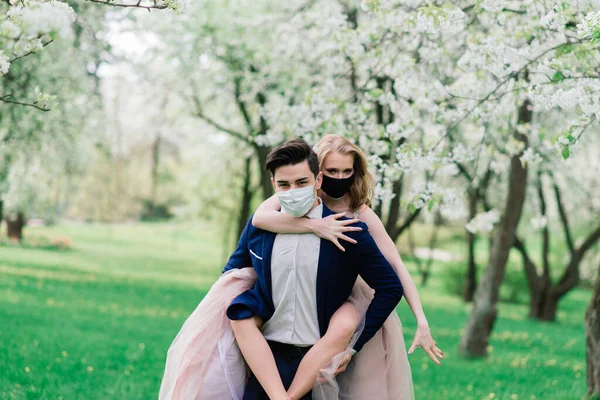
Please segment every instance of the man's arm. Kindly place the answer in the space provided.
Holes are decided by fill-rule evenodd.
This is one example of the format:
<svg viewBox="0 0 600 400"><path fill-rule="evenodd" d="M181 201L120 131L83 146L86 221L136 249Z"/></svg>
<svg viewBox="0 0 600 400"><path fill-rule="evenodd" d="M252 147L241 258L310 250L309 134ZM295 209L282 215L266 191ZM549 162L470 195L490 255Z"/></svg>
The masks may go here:
<svg viewBox="0 0 600 400"><path fill-rule="evenodd" d="M375 292L374 297L366 313L366 317L365 326L361 335L354 346L354 350L360 351L366 342L370 340L380 328L402 298L403 293L403 289L397 274L381 253L370 234L367 231L366 225L361 224L365 230L357 235L358 244L356 246L356 252L359 274L365 281Z"/></svg>
<svg viewBox="0 0 600 400"><path fill-rule="evenodd" d="M237 245L236 249L230 257L226 265L223 270L223 273L233 269L238 269L246 267L252 267L252 262L250 254L248 248L248 234L250 229L252 225L252 217L251 217L242 233Z"/></svg>

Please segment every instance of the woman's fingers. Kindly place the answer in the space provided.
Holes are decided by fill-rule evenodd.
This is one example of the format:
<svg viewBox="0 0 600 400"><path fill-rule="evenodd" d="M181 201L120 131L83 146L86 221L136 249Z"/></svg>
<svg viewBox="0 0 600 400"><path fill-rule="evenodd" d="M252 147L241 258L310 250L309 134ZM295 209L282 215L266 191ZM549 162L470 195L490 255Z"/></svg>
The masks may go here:
<svg viewBox="0 0 600 400"><path fill-rule="evenodd" d="M409 349L408 352L408 354L412 354L417 346L416 345L414 342Z"/></svg>
<svg viewBox="0 0 600 400"><path fill-rule="evenodd" d="M360 219L350 219L346 220L338 221L342 226L345 226L358 223L361 222Z"/></svg>
<svg viewBox="0 0 600 400"><path fill-rule="evenodd" d="M362 228L358 227L350 227L346 226L341 228L341 232L349 232L358 231L362 231Z"/></svg>
<svg viewBox="0 0 600 400"><path fill-rule="evenodd" d="M345 250L343 246L341 245L337 239L338 238L333 238L331 241L343 252L345 252Z"/></svg>
<svg viewBox="0 0 600 400"><path fill-rule="evenodd" d="M430 347L429 345L430 353L431 351L430 358L432 355L437 358L434 359L433 356L432 358L439 365L441 364L438 359L444 360L443 352L437 347L438 346L432 345Z"/></svg>
<svg viewBox="0 0 600 400"><path fill-rule="evenodd" d="M347 241L353 244L356 244L357 242L357 241L343 234L340 234L339 238L343 240Z"/></svg>
<svg viewBox="0 0 600 400"><path fill-rule="evenodd" d="M431 349L425 349L426 352L429 356L437 365L441 365L441 363L436 357L432 351Z"/></svg>
<svg viewBox="0 0 600 400"><path fill-rule="evenodd" d="M350 354L346 354L342 360L339 366L335 372L334 375L336 375L346 370L348 364L351 359L351 358Z"/></svg>

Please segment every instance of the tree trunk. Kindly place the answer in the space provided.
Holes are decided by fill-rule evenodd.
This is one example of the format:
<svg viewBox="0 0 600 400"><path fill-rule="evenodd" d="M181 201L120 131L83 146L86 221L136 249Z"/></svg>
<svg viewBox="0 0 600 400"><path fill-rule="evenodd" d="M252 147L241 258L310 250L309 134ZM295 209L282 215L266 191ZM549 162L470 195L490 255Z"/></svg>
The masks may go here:
<svg viewBox="0 0 600 400"><path fill-rule="evenodd" d="M542 321L555 321L556 319L557 310L560 297L550 292L546 298L543 307L542 312L539 319Z"/></svg>
<svg viewBox="0 0 600 400"><path fill-rule="evenodd" d="M468 251L468 263L462 295L463 301L470 304L473 300L476 286L476 273L475 250L475 242L476 236L474 233L467 231ZM469 194L469 220L472 220L475 216L477 212L477 202L478 198L476 189L470 189Z"/></svg>
<svg viewBox="0 0 600 400"><path fill-rule="evenodd" d="M273 195L273 189L271 181L271 176L270 172L265 169L265 165L267 156L271 151L270 147L256 146L256 153L257 151L259 165L261 186L263 194L265 200Z"/></svg>
<svg viewBox="0 0 600 400"><path fill-rule="evenodd" d="M2 199L0 199L0 227L1 227L4 215L3 213L4 209L3 206L4 204ZM0 233L0 239L1 237L1 231Z"/></svg>
<svg viewBox="0 0 600 400"><path fill-rule="evenodd" d="M552 289L552 285L550 281L545 279L539 279L538 284L531 286L530 295L530 308L529 317L541 321L555 321L556 319L557 308L560 297L556 295Z"/></svg>
<svg viewBox="0 0 600 400"><path fill-rule="evenodd" d="M429 270L426 270L421 273L421 284L423 287L426 286L427 283L430 276L430 274Z"/></svg>
<svg viewBox="0 0 600 400"><path fill-rule="evenodd" d="M474 297L474 305L466 325L460 346L460 353L467 357L487 357L487 349L490 337L497 315L497 304L500 285L504 276L506 263L510 250L514 243L516 231L525 201L527 172L520 160L522 152L511 157L508 192L502 218L495 231L490 252L488 265L481 278ZM519 108L519 125L531 122L532 118L531 104L529 100L525 100ZM527 136L519 132L517 127L512 134L515 138L527 145Z"/></svg>
<svg viewBox="0 0 600 400"><path fill-rule="evenodd" d="M595 282L593 294L585 315L586 354L587 364L587 384L588 390L587 395L594 398L600 398L600 266Z"/></svg>
<svg viewBox="0 0 600 400"><path fill-rule="evenodd" d="M7 235L9 238L21 241L23 236L23 228L25 225L25 218L23 213L19 212L15 218L7 219Z"/></svg>
<svg viewBox="0 0 600 400"><path fill-rule="evenodd" d="M540 279L536 279L536 285L530 285L530 291L529 318L535 319L539 319L539 317L542 313L543 306L545 294L548 288L544 285L542 285Z"/></svg>
<svg viewBox="0 0 600 400"><path fill-rule="evenodd" d="M401 178L393 183L393 192L395 195L393 199L391 199L389 209L387 220L385 227L387 232L391 239L395 242L399 234L398 229L397 223L400 216L400 203L402 191L403 181L403 177L399 177Z"/></svg>
<svg viewBox="0 0 600 400"><path fill-rule="evenodd" d="M158 181L158 177L160 160L160 156L161 136L159 132L155 138L152 144L152 151L151 174L151 181L150 200L152 204L152 207L155 207L157 202L156 195L157 197Z"/></svg>
<svg viewBox="0 0 600 400"><path fill-rule="evenodd" d="M249 219L250 215L250 205L252 197L251 188L250 189L251 181L251 169L252 165L251 163L252 157L248 157L246 160L244 180L242 190L242 200L238 223L238 232L237 237L241 237L243 231Z"/></svg>

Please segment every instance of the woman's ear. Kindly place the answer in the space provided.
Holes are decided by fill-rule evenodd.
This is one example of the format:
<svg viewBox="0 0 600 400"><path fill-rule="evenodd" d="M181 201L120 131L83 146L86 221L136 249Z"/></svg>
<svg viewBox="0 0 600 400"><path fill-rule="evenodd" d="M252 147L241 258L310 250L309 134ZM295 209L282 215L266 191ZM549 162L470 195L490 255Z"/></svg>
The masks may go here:
<svg viewBox="0 0 600 400"><path fill-rule="evenodd" d="M316 183L315 187L318 191L321 188L323 176L323 173L320 171L317 176L316 179Z"/></svg>

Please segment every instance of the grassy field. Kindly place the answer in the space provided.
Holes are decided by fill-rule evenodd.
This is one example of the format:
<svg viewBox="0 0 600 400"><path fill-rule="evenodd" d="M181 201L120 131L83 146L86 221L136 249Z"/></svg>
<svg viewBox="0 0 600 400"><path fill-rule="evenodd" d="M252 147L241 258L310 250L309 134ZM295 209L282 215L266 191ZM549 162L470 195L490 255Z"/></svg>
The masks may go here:
<svg viewBox="0 0 600 400"><path fill-rule="evenodd" d="M219 275L223 261L222 233L211 224L182 224L100 225L68 225L26 229L27 237L71 238L71 249L65 251L7 245L0 247L0 399L153 399L157 397L167 349L184 321ZM542 324L527 320L527 305L502 304L492 340L489 359L476 361L460 359L456 352L469 307L445 292L445 265L437 263L428 287L419 289L434 337L447 356L443 366L437 367L419 350L410 356L417 399L580 399L585 391L585 346L583 318L590 292L582 289L573 292L561 303L558 323ZM411 342L416 325L404 300L398 308L403 322L407 346Z"/></svg>

